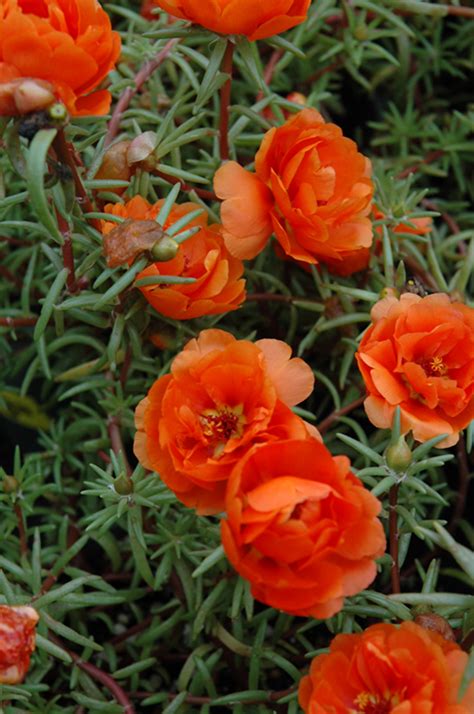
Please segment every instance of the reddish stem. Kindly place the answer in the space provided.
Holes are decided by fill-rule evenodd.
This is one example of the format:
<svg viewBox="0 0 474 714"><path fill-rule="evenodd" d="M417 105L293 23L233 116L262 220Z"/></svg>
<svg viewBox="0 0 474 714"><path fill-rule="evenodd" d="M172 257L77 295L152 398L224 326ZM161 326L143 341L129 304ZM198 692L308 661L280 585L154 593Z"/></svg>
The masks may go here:
<svg viewBox="0 0 474 714"><path fill-rule="evenodd" d="M122 116L128 107L132 99L141 89L145 83L153 73L166 59L172 50L179 41L176 37L168 41L160 52L152 59L145 64L136 75L134 79L134 87L128 87L121 95L116 105L109 123L104 143L104 148L108 147L119 132Z"/></svg>
<svg viewBox="0 0 474 714"><path fill-rule="evenodd" d="M0 317L0 326L13 327L30 326L34 326L39 318L36 317L20 317L16 318L10 317Z"/></svg>
<svg viewBox="0 0 474 714"><path fill-rule="evenodd" d="M229 144L228 140L229 118L229 110L231 94L233 63L234 45L231 40L227 40L227 44L222 63L222 72L229 75L229 78L221 88L220 99L220 121L219 125L220 143L220 153L221 161L225 161L229 159Z"/></svg>
<svg viewBox="0 0 474 714"><path fill-rule="evenodd" d="M65 647L61 640L50 633L48 638L68 653L75 664L81 669L91 676L95 680L103 685L114 697L118 703L122 705L124 714L135 714L135 709L124 689L108 674L89 662L84 661L74 652Z"/></svg>
<svg viewBox="0 0 474 714"><path fill-rule="evenodd" d="M75 156L74 148L65 138L64 130L60 129L53 143L53 147L60 162L68 166L71 172L74 183L77 199L81 206L83 211L87 213L94 211L94 207L88 195L78 171ZM96 219L89 219L90 225L100 231L101 222Z"/></svg>
<svg viewBox="0 0 474 714"><path fill-rule="evenodd" d="M365 396L361 396L349 404L342 408L334 411L318 425L318 429L321 434L324 434L332 425L336 421L341 417L346 415L352 412L353 410L362 405L365 399Z"/></svg>
<svg viewBox="0 0 474 714"><path fill-rule="evenodd" d="M389 534L390 554L392 559L391 572L392 593L397 594L401 592L400 581L399 558L399 544L398 515L396 510L398 497L399 484L394 484L389 491Z"/></svg>
<svg viewBox="0 0 474 714"><path fill-rule="evenodd" d="M123 454L122 455L127 474L127 478L130 478L132 473L132 469L128 461L122 439L119 423L115 417L110 417L107 421L107 428L113 452L117 455Z"/></svg>
<svg viewBox="0 0 474 714"><path fill-rule="evenodd" d="M421 161L416 164L406 168L400 172L397 176L398 180L399 179L405 178L411 174L419 171L423 165L427 165L431 163L445 155L445 151L440 149L428 153Z"/></svg>

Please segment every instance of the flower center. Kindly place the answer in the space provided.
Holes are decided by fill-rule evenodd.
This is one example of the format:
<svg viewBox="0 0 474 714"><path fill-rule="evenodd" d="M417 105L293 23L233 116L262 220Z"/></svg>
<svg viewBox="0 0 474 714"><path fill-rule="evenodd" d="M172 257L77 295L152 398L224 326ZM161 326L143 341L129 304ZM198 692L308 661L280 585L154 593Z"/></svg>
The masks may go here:
<svg viewBox="0 0 474 714"><path fill-rule="evenodd" d="M446 375L448 371L447 367L444 362L442 358L438 356L434 356L423 364L425 370L429 376L434 376L441 377Z"/></svg>
<svg viewBox="0 0 474 714"><path fill-rule="evenodd" d="M389 700L385 699L381 700L378 696L365 692L361 692L353 702L355 709L351 710L351 714L390 714L391 704Z"/></svg>
<svg viewBox="0 0 474 714"><path fill-rule="evenodd" d="M200 421L203 434L214 448L214 456L216 457L220 455L224 449L226 442L233 437L240 437L243 432L243 428L246 420L243 414L243 405L238 405L234 407L227 406L217 409L208 409L201 413L200 417Z"/></svg>

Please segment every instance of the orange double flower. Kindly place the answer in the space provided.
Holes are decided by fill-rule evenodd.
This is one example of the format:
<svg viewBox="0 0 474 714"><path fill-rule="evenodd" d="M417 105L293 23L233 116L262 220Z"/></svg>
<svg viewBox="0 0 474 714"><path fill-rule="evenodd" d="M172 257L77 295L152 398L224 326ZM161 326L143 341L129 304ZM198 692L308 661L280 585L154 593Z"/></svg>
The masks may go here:
<svg viewBox="0 0 474 714"><path fill-rule="evenodd" d="M368 628L360 634L339 634L332 641L329 654L318 655L312 662L309 675L301 680L299 690L299 702L305 714L426 714L471 714L474 710L474 682L470 685L460 701L458 697L460 683L469 658L458 645L445 639L439 634L424 628L412 622L403 622L400 627L390 624L378 624Z"/></svg>
<svg viewBox="0 0 474 714"><path fill-rule="evenodd" d="M202 515L224 511L225 490L231 470L254 444L290 438L304 439L314 432L306 423L292 412L290 407L306 398L312 390L314 379L311 369L300 358L291 358L291 350L285 343L271 339L255 342L237 340L228 332L213 329L202 331L197 339L191 340L173 361L170 374L159 378L138 406L135 415L137 430L134 448L136 456L145 467L158 472L163 480L184 504L194 508Z"/></svg>
<svg viewBox="0 0 474 714"><path fill-rule="evenodd" d="M370 421L378 428L391 428L395 408L400 407L402 432L412 431L414 438L422 442L442 434L448 435L437 447L449 447L458 441L460 431L466 427L474 417L474 309L458 302L451 302L448 295L439 293L423 297L406 292L400 298L386 297L372 308L372 324L365 333L355 357L368 391L365 408Z"/></svg>
<svg viewBox="0 0 474 714"><path fill-rule="evenodd" d="M307 13L311 0L252 0L196 0L154 0L154 5L161 8L177 18L184 19L217 33L228 35L245 35L251 40L257 40L281 33L301 23L306 19Z"/></svg>
<svg viewBox="0 0 474 714"><path fill-rule="evenodd" d="M57 99L61 100L72 115L99 115L107 113L112 97L106 89L96 89L114 66L119 56L121 44L119 34L111 30L111 21L97 0L11 0L0 0L0 115L14 115L43 108Z"/></svg>
<svg viewBox="0 0 474 714"><path fill-rule="evenodd" d="M350 471L350 461L344 456L333 457L324 445L314 438L305 440L280 440L255 447L235 467L229 479L226 496L227 520L222 521L222 540L227 557L241 575L250 581L254 597L270 606L295 615L328 618L340 610L346 596L353 595L368 587L376 575L375 559L384 553L386 543L382 526L377 517L382 505Z"/></svg>

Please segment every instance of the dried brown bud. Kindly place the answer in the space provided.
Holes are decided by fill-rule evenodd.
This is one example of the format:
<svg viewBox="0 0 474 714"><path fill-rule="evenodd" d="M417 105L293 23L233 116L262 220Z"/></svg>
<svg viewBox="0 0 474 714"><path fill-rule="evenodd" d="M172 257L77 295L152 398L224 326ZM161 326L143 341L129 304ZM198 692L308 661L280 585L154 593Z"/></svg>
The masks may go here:
<svg viewBox="0 0 474 714"><path fill-rule="evenodd" d="M5 475L3 479L3 489L6 494L12 493L16 493L19 489L19 484L17 480L14 476Z"/></svg>
<svg viewBox="0 0 474 714"><path fill-rule="evenodd" d="M127 153L131 143L128 139L117 143L110 147L105 153L101 164L95 176L96 179L103 180L120 180L129 181L133 172L128 163L127 158ZM127 189L123 188L108 189L120 195Z"/></svg>
<svg viewBox="0 0 474 714"><path fill-rule="evenodd" d="M455 641L456 639L452 629L447 621L439 615L433 612L419 613L414 619L414 622L425 629L436 632L449 641Z"/></svg>
<svg viewBox="0 0 474 714"><path fill-rule="evenodd" d="M44 109L56 101L54 90L54 86L50 83L44 80L29 78L18 78L0 84L0 116L14 116L26 114Z"/></svg>
<svg viewBox="0 0 474 714"><path fill-rule="evenodd" d="M154 132L149 131L141 134L132 140L127 152L127 159L129 166L137 168L132 165L139 164L141 169L148 170L153 170L156 166L156 159L153 153L156 145L156 136Z"/></svg>
<svg viewBox="0 0 474 714"><path fill-rule="evenodd" d="M107 234L103 236L104 253L107 259L107 263L109 267L116 267L123 264L133 262L140 254L157 250L157 244L164 240L169 241L170 240L159 224L155 221L149 220L128 220L114 228ZM156 261L157 259L164 260L154 256Z"/></svg>

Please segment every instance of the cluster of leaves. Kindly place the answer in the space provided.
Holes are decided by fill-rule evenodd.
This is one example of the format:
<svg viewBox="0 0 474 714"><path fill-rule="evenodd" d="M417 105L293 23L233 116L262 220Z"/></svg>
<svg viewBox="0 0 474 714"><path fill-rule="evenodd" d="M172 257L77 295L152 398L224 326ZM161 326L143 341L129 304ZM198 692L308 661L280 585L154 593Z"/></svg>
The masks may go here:
<svg viewBox="0 0 474 714"><path fill-rule="evenodd" d="M84 210L68 170L47 158L58 129L39 130L29 142L20 136L18 124L2 120L2 151L0 157L0 493L0 603L32 603L41 613L37 653L26 685L0 688L0 712L117 712L139 710L169 714L189 712L299 712L295 688L311 657L327 648L333 633L358 631L376 620L394 621L412 618L414 606L435 607L467 643L474 627L474 603L471 595L473 530L464 516L471 466L472 428L454 453L436 451L436 440L417 448L406 474L392 472L383 456L391 436L370 427L359 405L363 387L352 357L372 306L385 286L457 291L472 305L474 254L474 213L468 206L474 195L472 140L474 109L466 89L474 69L472 22L443 15L434 3L317 0L306 23L282 37L256 43L237 40L229 137L232 157L249 166L272 119L262 111L268 107L278 123L293 106L285 95L297 90L356 141L374 163L378 205L386 216L379 224L383 250L372 258L370 270L353 278L334 278L323 268L308 273L276 256L271 246L245 267L249 299L237 313L180 323L155 313L132 285L139 267L107 269L96 223L102 213ZM290 617L254 602L246 583L230 570L219 544L218 518L201 519L179 504L157 478L136 465L132 450L134 407L188 339L216 323L241 338L272 337L286 340L314 368L318 387L299 414L324 427L325 441L333 453L348 453L361 480L385 502L384 521L388 522L388 488L400 482L398 510L403 595L390 595L390 556L384 556L374 588L348 600L343 612L325 622ZM203 200L195 188L209 191L218 165L219 90L227 76L219 71L225 41L195 28L145 20L124 0L107 8L123 38L122 59L110 80L115 100L134 84L134 75L175 37L178 41L122 114L119 138L132 138L146 131L156 132L160 174L138 171L130 183L94 179L105 150L106 118L79 118L67 126L66 133L84 164L84 187L101 202L122 200L111 190L121 186L152 201L170 194L174 180L184 183L178 201L192 200L217 221L218 203ZM395 225L423 215L436 215L430 237L392 232ZM70 291L64 253L65 239L71 240L78 291ZM159 351L148 338L158 333L169 347Z"/></svg>

